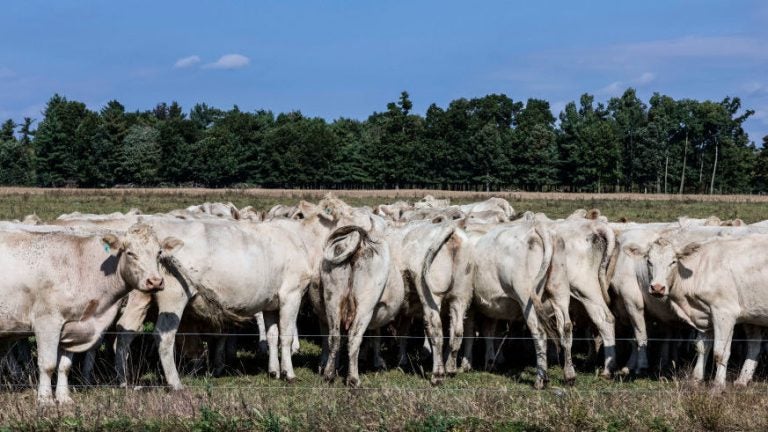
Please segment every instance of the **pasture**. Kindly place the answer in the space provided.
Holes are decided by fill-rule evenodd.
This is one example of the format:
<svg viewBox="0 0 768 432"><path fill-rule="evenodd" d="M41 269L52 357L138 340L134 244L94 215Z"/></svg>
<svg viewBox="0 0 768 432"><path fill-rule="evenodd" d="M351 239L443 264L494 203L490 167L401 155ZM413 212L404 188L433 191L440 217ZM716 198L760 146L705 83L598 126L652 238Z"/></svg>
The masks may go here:
<svg viewBox="0 0 768 432"><path fill-rule="evenodd" d="M314 340L305 339L295 361L298 380L290 384L267 377L265 355L249 350L238 351L238 366L229 370L229 376L214 378L203 373L184 377L185 391L170 392L163 388L159 373L149 368L134 388L122 389L111 386L107 376L94 387L76 387L74 406L36 408L34 389L23 386L0 391L0 430L303 430L623 430L739 430L768 428L768 385L761 367L756 382L745 388L728 388L722 395L711 395L707 386L695 386L686 381L687 363L662 376L599 378L599 365L585 357L576 359L578 378L573 388L564 384L559 366L550 367L550 387L539 392L530 388L536 368L526 359L495 373L479 371L464 372L434 388L427 378L429 360L416 355L409 370L373 371L364 366L360 389L345 388L342 378L328 384L316 372L320 348ZM529 210L545 213L553 218L566 216L578 208L598 208L611 220L623 218L639 222L670 221L682 215L698 218L716 215L723 219L741 218L748 223L768 219L768 200L764 197L736 196L577 195L522 193L471 193L403 190L399 191L339 191L335 194L353 206L370 205L401 199L415 200L430 192L458 204L499 196L508 199L517 212ZM34 212L45 221L72 211L106 213L137 207L145 213L163 212L207 201L230 201L239 207L251 205L263 211L278 203L294 204L301 199L316 201L328 191L264 190L50 190L9 188L0 190L0 219L17 219ZM393 354L384 352L390 365Z"/></svg>

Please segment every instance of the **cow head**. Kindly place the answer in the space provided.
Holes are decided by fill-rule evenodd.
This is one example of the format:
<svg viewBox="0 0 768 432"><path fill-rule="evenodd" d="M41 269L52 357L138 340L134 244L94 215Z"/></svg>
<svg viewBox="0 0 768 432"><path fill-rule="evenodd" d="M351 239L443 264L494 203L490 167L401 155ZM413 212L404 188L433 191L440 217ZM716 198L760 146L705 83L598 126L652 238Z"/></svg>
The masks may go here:
<svg viewBox="0 0 768 432"><path fill-rule="evenodd" d="M183 242L173 237L168 237L159 243L153 229L149 226L144 224L137 224L132 226L124 236L120 237L113 234L106 234L102 239L105 249L118 259L117 270L129 288L147 292L155 292L164 289L164 280L159 270L158 256L162 253L170 255L182 246Z"/></svg>
<svg viewBox="0 0 768 432"><path fill-rule="evenodd" d="M649 294L654 296L663 298L669 295L672 279L674 275L681 267L680 261L698 251L701 246L699 243L691 243L687 245L681 250L676 250L671 242L665 238L660 238L651 244L647 254L647 259L648 271L650 278L648 289Z"/></svg>

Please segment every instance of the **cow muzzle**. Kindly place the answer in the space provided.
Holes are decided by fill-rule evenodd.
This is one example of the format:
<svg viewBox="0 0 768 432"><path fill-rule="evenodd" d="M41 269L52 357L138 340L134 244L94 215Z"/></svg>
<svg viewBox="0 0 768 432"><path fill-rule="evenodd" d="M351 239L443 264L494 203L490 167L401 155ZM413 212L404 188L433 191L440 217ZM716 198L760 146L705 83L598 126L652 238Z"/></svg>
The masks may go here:
<svg viewBox="0 0 768 432"><path fill-rule="evenodd" d="M144 285L145 291L150 292L155 292L164 289L164 280L162 277L154 276L146 279Z"/></svg>
<svg viewBox="0 0 768 432"><path fill-rule="evenodd" d="M651 284L649 287L649 293L654 296L657 297L662 297L667 294L667 291L666 286L657 283L655 284Z"/></svg>

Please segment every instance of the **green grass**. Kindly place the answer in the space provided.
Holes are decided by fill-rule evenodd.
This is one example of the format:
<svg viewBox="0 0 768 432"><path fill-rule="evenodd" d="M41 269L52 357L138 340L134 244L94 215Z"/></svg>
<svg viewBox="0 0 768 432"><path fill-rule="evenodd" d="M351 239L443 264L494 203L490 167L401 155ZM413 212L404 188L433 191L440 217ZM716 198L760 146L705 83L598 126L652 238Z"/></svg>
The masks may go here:
<svg viewBox="0 0 768 432"><path fill-rule="evenodd" d="M301 198L316 202L320 194L298 191L282 191L272 194L255 194L250 191L225 190L219 191L212 190L194 191L187 190L153 191L113 190L98 191L54 190L38 191L34 193L8 189L0 192L0 219L20 219L29 214L35 213L44 220L54 219L61 214L77 211L88 213L107 213L127 210L135 206L146 213L164 212L208 201L230 201L239 207L251 205L261 210L267 210L276 204L296 204ZM591 195L585 199L561 199L559 194L557 199L510 199L511 203L517 212L528 210L545 213L553 218L565 217L578 208L597 208L612 220L623 218L639 222L666 221L676 220L679 215L700 218L716 215L722 219L740 218L749 223L768 219L768 202L714 201L700 201L692 198L687 200L617 200L610 196ZM373 205L395 201L397 197L366 196L365 191L338 191L337 195L353 206ZM481 195L463 195L452 199L453 204L461 204L486 198ZM405 191L398 198L414 200L414 195Z"/></svg>

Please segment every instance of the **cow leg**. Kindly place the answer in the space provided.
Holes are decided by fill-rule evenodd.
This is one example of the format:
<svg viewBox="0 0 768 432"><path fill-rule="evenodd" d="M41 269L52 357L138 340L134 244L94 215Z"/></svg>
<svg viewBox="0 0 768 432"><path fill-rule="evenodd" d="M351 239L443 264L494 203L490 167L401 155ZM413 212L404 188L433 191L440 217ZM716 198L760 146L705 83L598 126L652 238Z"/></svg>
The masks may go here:
<svg viewBox="0 0 768 432"><path fill-rule="evenodd" d="M230 337L226 336L218 336L214 337L215 345L214 355L213 364L214 362L213 375L214 377L218 377L223 376L225 368L226 346L227 342Z"/></svg>
<svg viewBox="0 0 768 432"><path fill-rule="evenodd" d="M358 305L358 313L355 317L350 327L348 339L349 370L347 378L347 385L351 387L358 387L360 383L358 363L359 350L366 330L371 320L373 313L373 307L365 308L365 305Z"/></svg>
<svg viewBox="0 0 768 432"><path fill-rule="evenodd" d="M623 372L628 372L631 370L637 374L648 368L647 347L648 340L644 312L644 308L629 301L624 302L629 319L632 326L635 337L635 341L634 348L629 361Z"/></svg>
<svg viewBox="0 0 768 432"><path fill-rule="evenodd" d="M457 299L453 299L450 304L450 315L449 344L450 350L447 357L445 367L446 373L450 376L456 375L457 371L457 363L458 355L462 345L464 332L464 317L468 306L465 301Z"/></svg>
<svg viewBox="0 0 768 432"><path fill-rule="evenodd" d="M469 308L465 320L464 325L465 333L469 336L463 338L463 357L461 363L461 370L464 372L471 371L472 369L473 356L474 342L476 338L475 327L475 317L474 308Z"/></svg>
<svg viewBox="0 0 768 432"><path fill-rule="evenodd" d="M757 361L760 354L762 342L762 329L758 326L744 324L744 328L747 340L747 353L738 378L734 383L735 385L742 386L746 386L751 381L757 366Z"/></svg>
<svg viewBox="0 0 768 432"><path fill-rule="evenodd" d="M322 374L327 364L329 355L329 342L328 338L329 332L328 326L323 319L319 319L319 326L321 337L321 353L318 371L318 373Z"/></svg>
<svg viewBox="0 0 768 432"><path fill-rule="evenodd" d="M486 318L483 323L481 333L484 340L485 350L485 354L484 358L486 371L491 371L496 369L496 360L497 354L495 346L495 340L497 321L496 319Z"/></svg>
<svg viewBox="0 0 768 432"><path fill-rule="evenodd" d="M263 312L259 312L255 314L255 316L258 330L259 334L259 351L263 353L268 353L268 346L266 332L267 334L266 327Z"/></svg>
<svg viewBox="0 0 768 432"><path fill-rule="evenodd" d="M716 368L714 387L716 391L723 388L726 382L727 365L729 360L731 343L736 320L730 315L717 313L717 311L713 311L712 316L714 331L714 342L713 349Z"/></svg>
<svg viewBox="0 0 768 432"><path fill-rule="evenodd" d="M564 366L564 380L569 385L574 385L577 376L575 370L572 357L573 331L573 326L569 314L568 306L558 305L556 301L554 304L555 317L557 324L557 329L560 339L560 344L563 348Z"/></svg>
<svg viewBox="0 0 768 432"><path fill-rule="evenodd" d="M373 336L372 340L373 350L373 365L375 370L386 370L386 363L381 354L381 330L382 329L378 328L373 331Z"/></svg>
<svg viewBox="0 0 768 432"><path fill-rule="evenodd" d="M304 290L295 290L296 294L280 299L279 320L280 362L281 368L281 374L283 378L292 383L296 378L292 363L292 344L297 332L296 324L302 297ZM297 286L297 283L292 286Z"/></svg>
<svg viewBox="0 0 768 432"><path fill-rule="evenodd" d="M604 353L604 368L601 375L604 377L610 377L615 364L615 338L614 317L602 298L598 300L592 299L588 296L584 296L583 304L587 313L594 324L597 328L603 343ZM601 296L599 287L594 292ZM581 293L582 297L586 293Z"/></svg>
<svg viewBox="0 0 768 432"><path fill-rule="evenodd" d="M397 331L398 341L398 366L404 369L409 366L409 361L407 353L408 339L408 334L411 324L411 318L401 315L398 319Z"/></svg>
<svg viewBox="0 0 768 432"><path fill-rule="evenodd" d="M693 381L698 383L703 381L707 362L712 347L711 334L710 332L698 332L696 337L695 346L697 357L693 372Z"/></svg>
<svg viewBox="0 0 768 432"><path fill-rule="evenodd" d="M300 350L300 344L298 330L296 326L294 325L296 329L293 335L291 349L291 353L294 354L298 353Z"/></svg>
<svg viewBox="0 0 768 432"><path fill-rule="evenodd" d="M133 290L129 293L127 303L116 325L117 335L114 342L116 375L120 386L127 386L127 374L128 358L130 351L130 345L137 335L143 324L148 310L153 298L151 294L144 293L137 290Z"/></svg>
<svg viewBox="0 0 768 432"><path fill-rule="evenodd" d="M268 344L268 373L273 378L280 378L280 368L278 350L279 335L278 320L278 311L263 311L263 315L265 323L267 344Z"/></svg>
<svg viewBox="0 0 768 432"><path fill-rule="evenodd" d="M58 361L58 354L61 327L63 323L59 322L44 322L42 323L35 323L35 336L37 344L38 364L39 374L37 399L39 404L44 405L53 405L52 376L57 367Z"/></svg>
<svg viewBox="0 0 768 432"><path fill-rule="evenodd" d="M547 373L547 338L533 309L533 307L529 307L526 313L526 323L533 338L536 355L537 371L535 380L533 385L535 389L543 389L549 381Z"/></svg>
<svg viewBox="0 0 768 432"><path fill-rule="evenodd" d="M81 373L83 382L86 385L91 385L94 381L94 373L96 358L99 349L103 340L103 335L92 348L86 351L84 360L83 361Z"/></svg>
<svg viewBox="0 0 768 432"><path fill-rule="evenodd" d="M65 351L62 351L59 356L57 374L56 395L56 399L59 404L70 404L73 402L70 396L70 390L68 384L68 377L73 361L73 353Z"/></svg>
<svg viewBox="0 0 768 432"><path fill-rule="evenodd" d="M165 291L161 292L168 295L161 297L157 295L159 313L155 328L154 335L158 345L158 349L160 358L167 384L173 390L180 390L183 388L177 368L174 355L176 335L182 314L187 304L187 296L183 291L176 293Z"/></svg>

